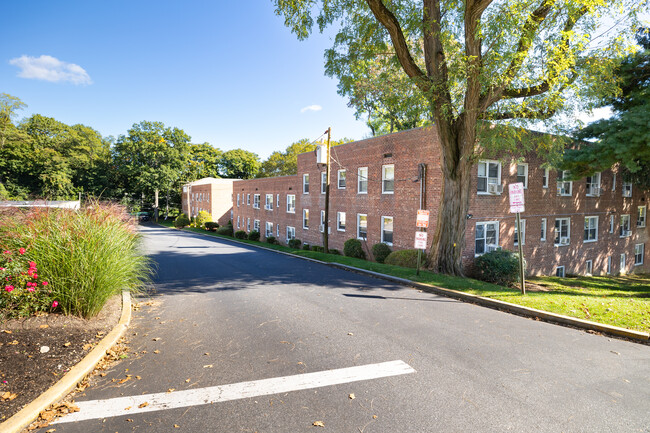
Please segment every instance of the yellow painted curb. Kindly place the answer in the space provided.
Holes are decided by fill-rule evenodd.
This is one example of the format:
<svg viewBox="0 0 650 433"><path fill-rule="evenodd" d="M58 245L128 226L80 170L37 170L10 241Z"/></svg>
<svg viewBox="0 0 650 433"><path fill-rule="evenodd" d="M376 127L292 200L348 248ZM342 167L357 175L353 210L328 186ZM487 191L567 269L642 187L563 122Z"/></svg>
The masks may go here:
<svg viewBox="0 0 650 433"><path fill-rule="evenodd" d="M88 374L92 372L99 361L104 357L106 353L122 336L130 323L131 315L131 299L128 291L122 291L122 312L118 324L87 355L54 385L29 404L24 407L17 413L0 425L0 433L18 433L35 421L40 413L51 405L62 399L72 391Z"/></svg>

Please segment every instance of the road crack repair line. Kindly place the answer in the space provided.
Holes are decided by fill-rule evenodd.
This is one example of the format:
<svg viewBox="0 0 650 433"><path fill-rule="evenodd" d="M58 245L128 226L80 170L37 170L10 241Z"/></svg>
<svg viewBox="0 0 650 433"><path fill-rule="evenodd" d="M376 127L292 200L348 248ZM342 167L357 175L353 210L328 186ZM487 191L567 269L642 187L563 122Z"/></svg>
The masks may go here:
<svg viewBox="0 0 650 433"><path fill-rule="evenodd" d="M302 390L326 387L335 385L415 373L417 371L401 360L387 362L281 377L189 390L149 394L100 400L76 402L79 411L56 420L52 424L65 423L113 417L215 403Z"/></svg>

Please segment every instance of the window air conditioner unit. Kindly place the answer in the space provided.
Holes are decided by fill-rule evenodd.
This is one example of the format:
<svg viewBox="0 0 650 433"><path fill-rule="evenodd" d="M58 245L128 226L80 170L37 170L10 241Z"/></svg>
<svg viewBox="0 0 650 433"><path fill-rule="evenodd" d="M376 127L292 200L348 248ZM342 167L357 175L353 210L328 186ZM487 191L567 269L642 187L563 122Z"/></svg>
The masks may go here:
<svg viewBox="0 0 650 433"><path fill-rule="evenodd" d="M502 248L498 245L497 245L490 244L486 246L486 252L490 252L494 251L499 250Z"/></svg>
<svg viewBox="0 0 650 433"><path fill-rule="evenodd" d="M643 220L637 220L637 224L636 222L637 227L644 227L645 225L645 221Z"/></svg>
<svg viewBox="0 0 650 433"><path fill-rule="evenodd" d="M319 226L319 230L322 234L323 233L325 229L324 226L325 228L324 224L320 224Z"/></svg>
<svg viewBox="0 0 650 433"><path fill-rule="evenodd" d="M488 184L488 193L493 194L498 194L502 193L503 189L502 185L496 184Z"/></svg>
<svg viewBox="0 0 650 433"><path fill-rule="evenodd" d="M621 236L623 237L627 237L631 235L631 231L629 230L622 230L622 232Z"/></svg>
<svg viewBox="0 0 650 433"><path fill-rule="evenodd" d="M560 240L560 245L568 245L570 240L569 237L561 237Z"/></svg>

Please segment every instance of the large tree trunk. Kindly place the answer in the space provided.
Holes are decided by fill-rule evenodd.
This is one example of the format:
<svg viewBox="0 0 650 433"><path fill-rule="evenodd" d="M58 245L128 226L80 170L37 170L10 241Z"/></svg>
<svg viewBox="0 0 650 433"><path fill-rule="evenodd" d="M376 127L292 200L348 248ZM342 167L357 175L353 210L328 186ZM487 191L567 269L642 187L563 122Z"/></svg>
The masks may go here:
<svg viewBox="0 0 650 433"><path fill-rule="evenodd" d="M437 272L453 275L464 275L462 265L462 252L465 245L465 235L466 221L469 205L470 184L472 168L471 157L475 139L475 127L467 127L467 119L462 117L452 125L437 124L441 143L442 153L441 167L443 175L443 186L430 255L430 266Z"/></svg>

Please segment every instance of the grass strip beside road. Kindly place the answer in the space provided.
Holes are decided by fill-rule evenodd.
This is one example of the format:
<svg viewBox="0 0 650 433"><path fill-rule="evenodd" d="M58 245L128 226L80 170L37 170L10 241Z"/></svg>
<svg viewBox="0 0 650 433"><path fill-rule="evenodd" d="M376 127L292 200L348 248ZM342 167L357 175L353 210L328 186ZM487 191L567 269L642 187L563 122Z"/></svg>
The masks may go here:
<svg viewBox="0 0 650 433"><path fill-rule="evenodd" d="M527 295L521 295L519 289L503 287L469 278L455 277L423 270L417 275L414 269L388 265L337 255L293 249L283 245L273 245L262 242L237 239L241 242L264 247L326 262L338 263L392 276L507 302L527 307L642 332L650 333L650 276L646 275L577 277L527 277ZM230 236L220 236L213 232L195 228L186 228L186 230L232 240ZM172 222L162 222L164 226L173 227Z"/></svg>

